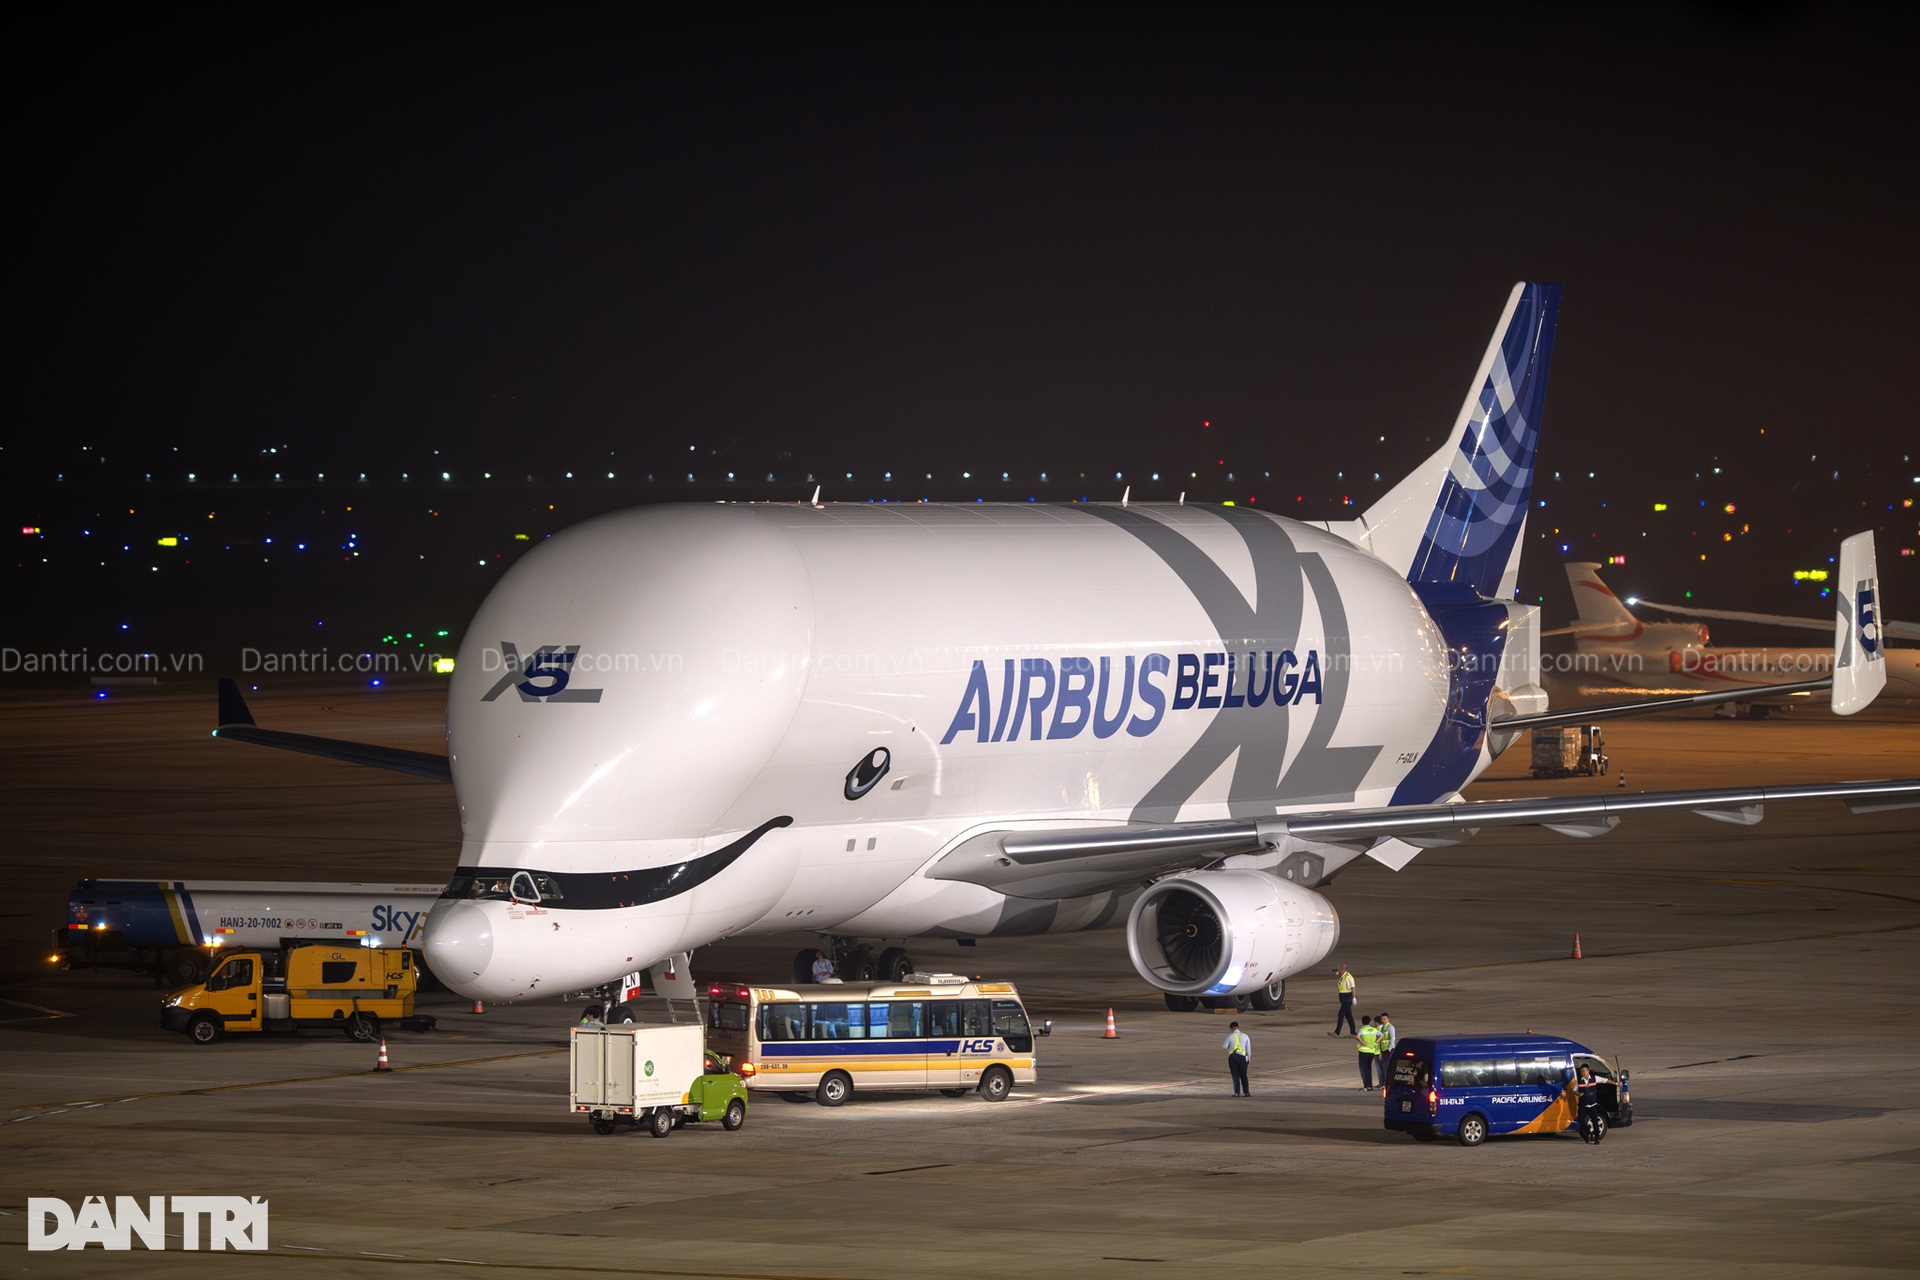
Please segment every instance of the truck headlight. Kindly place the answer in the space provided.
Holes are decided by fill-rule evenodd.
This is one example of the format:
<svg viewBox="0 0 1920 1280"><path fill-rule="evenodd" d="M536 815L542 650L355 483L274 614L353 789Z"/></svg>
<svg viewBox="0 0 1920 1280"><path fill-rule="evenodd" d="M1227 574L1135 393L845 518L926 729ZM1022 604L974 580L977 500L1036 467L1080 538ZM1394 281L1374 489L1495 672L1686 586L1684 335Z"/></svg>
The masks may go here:
<svg viewBox="0 0 1920 1280"><path fill-rule="evenodd" d="M180 996L176 994L166 997L163 1001L163 1007L175 1007L179 1005L181 1001Z"/></svg>

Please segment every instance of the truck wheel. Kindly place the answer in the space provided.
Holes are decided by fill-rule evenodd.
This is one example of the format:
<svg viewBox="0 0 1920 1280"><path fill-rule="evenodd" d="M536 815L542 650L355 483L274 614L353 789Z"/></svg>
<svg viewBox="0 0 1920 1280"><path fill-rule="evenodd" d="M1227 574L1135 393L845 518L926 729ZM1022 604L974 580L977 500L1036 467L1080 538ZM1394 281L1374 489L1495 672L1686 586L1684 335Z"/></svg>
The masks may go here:
<svg viewBox="0 0 1920 1280"><path fill-rule="evenodd" d="M673 1114L667 1108L659 1108L650 1113L647 1121L649 1132L656 1138L667 1138L675 1129Z"/></svg>
<svg viewBox="0 0 1920 1280"><path fill-rule="evenodd" d="M602 1136L607 1136L613 1134L615 1130L615 1124L609 1119L597 1116L592 1118L590 1122L594 1132Z"/></svg>
<svg viewBox="0 0 1920 1280"><path fill-rule="evenodd" d="M380 1037L378 1018L362 1013L355 1013L345 1020L344 1031L348 1038L358 1043L370 1043Z"/></svg>
<svg viewBox="0 0 1920 1280"><path fill-rule="evenodd" d="M828 1073L821 1081L815 1092L815 1099L821 1106L836 1107L843 1105L851 1095L853 1089L851 1078L845 1072L836 1070Z"/></svg>
<svg viewBox="0 0 1920 1280"><path fill-rule="evenodd" d="M1480 1145L1488 1135L1487 1123L1484 1117L1476 1112L1463 1117L1457 1130L1457 1140L1461 1145L1470 1147Z"/></svg>
<svg viewBox="0 0 1920 1280"><path fill-rule="evenodd" d="M913 962L904 948L892 947L883 950L878 957L876 978L880 981L892 983L904 982L913 970Z"/></svg>
<svg viewBox="0 0 1920 1280"><path fill-rule="evenodd" d="M722 1119L723 1127L729 1131L737 1131L744 1125L746 1117L746 1104L742 1099L734 1098L728 1104Z"/></svg>
<svg viewBox="0 0 1920 1280"><path fill-rule="evenodd" d="M207 1014L201 1014L194 1017L187 1026L187 1034L190 1040L197 1044L210 1044L222 1037L223 1029L218 1020Z"/></svg>
<svg viewBox="0 0 1920 1280"><path fill-rule="evenodd" d="M1198 997L1165 993L1164 1000L1167 1008L1174 1012L1195 1012L1200 1006L1200 1001Z"/></svg>
<svg viewBox="0 0 1920 1280"><path fill-rule="evenodd" d="M983 1099L992 1102L1004 1101L1010 1094L1013 1088L1014 1082L1011 1072L1001 1066L992 1066L984 1073L977 1090Z"/></svg>
<svg viewBox="0 0 1920 1280"><path fill-rule="evenodd" d="M1261 1011L1275 1011L1284 1007L1285 993L1285 979L1280 979L1250 994L1250 1002L1253 1009Z"/></svg>

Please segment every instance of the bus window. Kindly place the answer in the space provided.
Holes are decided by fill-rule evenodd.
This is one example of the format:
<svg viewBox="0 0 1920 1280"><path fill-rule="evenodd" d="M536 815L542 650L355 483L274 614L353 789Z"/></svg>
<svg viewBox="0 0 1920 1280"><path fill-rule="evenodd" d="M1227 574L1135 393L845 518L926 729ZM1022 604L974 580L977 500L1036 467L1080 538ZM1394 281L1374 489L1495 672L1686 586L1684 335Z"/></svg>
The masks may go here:
<svg viewBox="0 0 1920 1280"><path fill-rule="evenodd" d="M916 1001L894 1001L889 1003L876 1002L867 1006L867 1015L870 1038L881 1039L921 1038L921 1004Z"/></svg>
<svg viewBox="0 0 1920 1280"><path fill-rule="evenodd" d="M1429 1064L1425 1061L1404 1054L1392 1060L1390 1070L1391 1084L1419 1088L1427 1087L1430 1074Z"/></svg>
<svg viewBox="0 0 1920 1280"><path fill-rule="evenodd" d="M1521 1081L1520 1068L1514 1059L1502 1059L1494 1061L1494 1084L1501 1086L1509 1086L1518 1085Z"/></svg>
<svg viewBox="0 0 1920 1280"><path fill-rule="evenodd" d="M993 1000L992 1005L992 1034L1005 1041L1010 1051L1020 1053L1032 1052L1033 1040L1030 1025L1023 1009L1017 1001L1007 1000Z"/></svg>
<svg viewBox="0 0 1920 1280"><path fill-rule="evenodd" d="M806 1039L806 1006L798 1003L769 1003L761 1006L759 1013L759 1039L764 1042L786 1042Z"/></svg>
<svg viewBox="0 0 1920 1280"><path fill-rule="evenodd" d="M1445 1088L1490 1087L1494 1082L1494 1063L1489 1059L1459 1059L1442 1063L1441 1070L1441 1085Z"/></svg>
<svg viewBox="0 0 1920 1280"><path fill-rule="evenodd" d="M969 1037L984 1037L993 1034L990 1012L990 1001L982 999L970 999L959 1002L962 1006L961 1035Z"/></svg>
<svg viewBox="0 0 1920 1280"><path fill-rule="evenodd" d="M961 1017L960 1000L933 1000L924 1005L925 1027L925 1036L929 1038L957 1038L960 1034Z"/></svg>
<svg viewBox="0 0 1920 1280"><path fill-rule="evenodd" d="M811 1005L808 1038L814 1040L837 1040L851 1038L847 1002L820 1002ZM864 1006L857 1004L852 1008L864 1011ZM860 1029L864 1035L864 1026Z"/></svg>

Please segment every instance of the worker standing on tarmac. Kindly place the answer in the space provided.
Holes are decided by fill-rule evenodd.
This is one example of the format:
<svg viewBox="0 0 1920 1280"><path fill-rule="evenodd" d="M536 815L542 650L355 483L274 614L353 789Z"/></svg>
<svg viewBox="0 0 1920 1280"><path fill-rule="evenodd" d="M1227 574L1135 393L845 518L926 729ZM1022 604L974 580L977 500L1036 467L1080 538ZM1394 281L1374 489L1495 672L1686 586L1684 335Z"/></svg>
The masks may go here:
<svg viewBox="0 0 1920 1280"><path fill-rule="evenodd" d="M1337 1015L1335 1028L1329 1032L1329 1036L1337 1037L1341 1035L1341 1029L1343 1022L1349 1033L1358 1034L1354 1022L1354 1007L1356 984L1353 977L1344 965L1339 965L1335 971L1337 981L1336 986L1339 997L1339 1010Z"/></svg>
<svg viewBox="0 0 1920 1280"><path fill-rule="evenodd" d="M1358 1065L1363 1089L1370 1091L1374 1088L1373 1071L1379 1052L1379 1036L1370 1016L1363 1016L1355 1038L1358 1043Z"/></svg>
<svg viewBox="0 0 1920 1280"><path fill-rule="evenodd" d="M1248 1073L1251 1052L1250 1039L1240 1028L1240 1024L1235 1021L1230 1023L1230 1030L1222 1045L1228 1054L1228 1064L1232 1080L1234 1096L1250 1096Z"/></svg>
<svg viewBox="0 0 1920 1280"><path fill-rule="evenodd" d="M1391 1023L1390 1015L1383 1013L1376 1017L1374 1022L1377 1038L1380 1085L1384 1087L1387 1083L1387 1077L1392 1053L1398 1042L1397 1028Z"/></svg>

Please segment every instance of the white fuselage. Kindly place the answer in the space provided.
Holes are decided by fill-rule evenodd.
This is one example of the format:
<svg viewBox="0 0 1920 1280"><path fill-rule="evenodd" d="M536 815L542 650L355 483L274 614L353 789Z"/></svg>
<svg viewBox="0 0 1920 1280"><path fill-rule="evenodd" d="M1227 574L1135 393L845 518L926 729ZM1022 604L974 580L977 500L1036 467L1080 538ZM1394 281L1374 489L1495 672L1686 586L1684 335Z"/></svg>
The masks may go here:
<svg viewBox="0 0 1920 1280"><path fill-rule="evenodd" d="M730 935L800 929L884 937L1051 931L1120 922L1125 895L1036 901L920 874L942 854L980 830L1239 817L1388 803L1437 735L1450 696L1447 644L1417 596L1390 566L1326 531L1243 508L923 505L669 506L615 513L563 532L529 553L488 597L467 632L449 692L449 751L463 826L462 873L529 870L572 896L442 901L428 922L428 953L442 979L468 995L508 1000L579 990ZM884 747L886 771L864 791L865 778ZM1458 782L1486 765L1480 748Z"/></svg>

